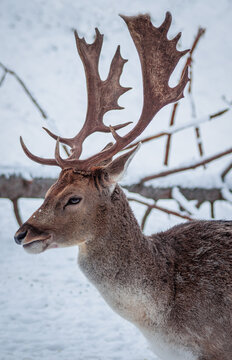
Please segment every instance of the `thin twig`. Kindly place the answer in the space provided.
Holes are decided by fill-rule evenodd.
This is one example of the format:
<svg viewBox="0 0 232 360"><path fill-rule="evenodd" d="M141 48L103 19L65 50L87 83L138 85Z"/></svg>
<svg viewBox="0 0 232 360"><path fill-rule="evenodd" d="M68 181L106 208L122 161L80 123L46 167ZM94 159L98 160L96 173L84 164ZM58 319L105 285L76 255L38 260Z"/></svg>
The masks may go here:
<svg viewBox="0 0 232 360"><path fill-rule="evenodd" d="M8 72L4 70L3 74L0 80L0 85L1 87L6 77L7 73Z"/></svg>
<svg viewBox="0 0 232 360"><path fill-rule="evenodd" d="M165 157L164 161L164 165L168 165L169 155L170 146L171 140L171 135L170 133L167 137L166 146ZM174 121L176 113L177 108L179 103L175 103L173 106L173 110L172 111L170 123L169 125L172 126L174 125Z"/></svg>
<svg viewBox="0 0 232 360"><path fill-rule="evenodd" d="M204 200L199 200L195 206L198 210L200 207L204 202Z"/></svg>
<svg viewBox="0 0 232 360"><path fill-rule="evenodd" d="M214 203L215 202L210 202L210 208L211 218L214 219L215 218Z"/></svg>
<svg viewBox="0 0 232 360"><path fill-rule="evenodd" d="M149 205L146 210L142 219L141 225L141 229L144 230L147 219L150 214L152 210L152 209Z"/></svg>
<svg viewBox="0 0 232 360"><path fill-rule="evenodd" d="M197 115L196 114L196 106L193 98L192 91L192 62L190 68L190 73L191 85L188 90L189 94L190 101L192 113L192 118L195 119L196 119ZM197 146L199 151L200 158L201 157L204 155L203 148L203 144L200 129L197 125L197 127L195 127L195 133L197 142Z"/></svg>
<svg viewBox="0 0 232 360"><path fill-rule="evenodd" d="M210 214L212 219L215 219L214 202L212 202L214 201L210 202Z"/></svg>
<svg viewBox="0 0 232 360"><path fill-rule="evenodd" d="M0 67L7 73L11 74L19 83L29 97L40 113L44 119L47 119L48 117L44 110L42 108L37 101L22 79L18 76L16 72L8 68L0 62Z"/></svg>
<svg viewBox="0 0 232 360"><path fill-rule="evenodd" d="M227 105L232 106L232 101L227 99L225 95L224 96L223 94L222 99Z"/></svg>
<svg viewBox="0 0 232 360"><path fill-rule="evenodd" d="M192 58L192 54L191 54L190 73L190 80L189 85L188 92L190 96L192 112L192 117L195 118L196 118L196 107L193 99L192 92L193 73L193 69L192 64L193 63ZM201 136L200 129L199 127L195 127L195 131L197 142L197 144L200 156L201 158L204 154L203 149L203 145ZM195 41L193 45L193 50L195 49L198 42L200 40L201 36L203 36L205 32L205 29L199 28L198 33L196 37Z"/></svg>
<svg viewBox="0 0 232 360"><path fill-rule="evenodd" d="M223 171L221 175L222 180L224 181L224 180L226 176L230 171L231 169L232 171L232 161Z"/></svg>
<svg viewBox="0 0 232 360"><path fill-rule="evenodd" d="M19 209L18 204L18 199L14 199L12 200L13 206L13 207L15 215L17 221L19 226L21 226L23 222L22 221L22 220Z"/></svg>
<svg viewBox="0 0 232 360"><path fill-rule="evenodd" d="M7 73L11 75L16 79L30 99L35 106L38 110L44 119L48 120L48 116L47 114L42 108L39 104L38 102L32 94L28 87L26 85L24 81L20 78L16 72L8 68L3 64L0 61L0 67L3 69L4 73L0 81L0 87L4 81L6 77ZM63 144L62 146L64 150L68 157L70 155L68 150L67 146Z"/></svg>
<svg viewBox="0 0 232 360"><path fill-rule="evenodd" d="M199 127L195 127L195 131L197 142L199 153L201 158L204 155L203 148L202 140L200 132L200 128Z"/></svg>
<svg viewBox="0 0 232 360"><path fill-rule="evenodd" d="M134 198L128 198L129 201L132 201L137 202L148 207L156 209L166 213L170 215L173 215L190 221L194 220L194 219L188 216L177 212L172 210L155 205L151 205L143 201L138 200Z"/></svg>
<svg viewBox="0 0 232 360"><path fill-rule="evenodd" d="M203 144L201 136L200 129L199 127L195 127L195 132L197 140L197 143L199 151L200 157L203 157L204 154L203 149ZM220 116L229 110L229 108L222 110L215 114L210 115L210 120L216 117ZM191 104L192 102L193 110L193 118L196 118L196 115L195 106L192 98ZM204 167L205 168L206 168L205 164Z"/></svg>
<svg viewBox="0 0 232 360"><path fill-rule="evenodd" d="M231 153L232 153L232 148L212 156L204 159L198 162L193 163L190 165L172 169L166 170L156 174L145 177L141 179L140 183L143 183L150 180L163 177L176 173L188 170L197 168L197 167L201 166L218 159Z"/></svg>

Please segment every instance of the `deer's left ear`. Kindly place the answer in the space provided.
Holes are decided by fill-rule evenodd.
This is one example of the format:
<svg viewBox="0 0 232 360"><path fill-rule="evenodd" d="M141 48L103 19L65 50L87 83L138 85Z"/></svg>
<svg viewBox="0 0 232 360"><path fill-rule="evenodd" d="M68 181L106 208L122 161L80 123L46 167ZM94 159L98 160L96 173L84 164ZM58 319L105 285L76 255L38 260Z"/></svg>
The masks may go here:
<svg viewBox="0 0 232 360"><path fill-rule="evenodd" d="M108 174L109 178L109 183L112 191L114 190L116 183L120 181L123 177L131 161L139 149L141 145L141 143L139 143L135 148L128 152L122 155L114 160L108 165L105 168Z"/></svg>

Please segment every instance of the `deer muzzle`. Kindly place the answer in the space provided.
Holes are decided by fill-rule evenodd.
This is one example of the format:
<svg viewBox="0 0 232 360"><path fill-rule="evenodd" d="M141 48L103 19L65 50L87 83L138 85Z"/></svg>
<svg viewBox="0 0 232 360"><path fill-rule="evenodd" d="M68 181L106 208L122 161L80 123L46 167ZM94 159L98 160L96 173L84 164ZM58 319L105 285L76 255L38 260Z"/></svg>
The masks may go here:
<svg viewBox="0 0 232 360"><path fill-rule="evenodd" d="M47 233L49 232L39 230L30 224L28 223L24 223L19 229L16 233L14 237L16 243L23 246L25 250L29 250L29 248L36 250L40 250L39 252L43 251L49 247L50 244L51 246L51 241L48 240L51 239L51 234Z"/></svg>

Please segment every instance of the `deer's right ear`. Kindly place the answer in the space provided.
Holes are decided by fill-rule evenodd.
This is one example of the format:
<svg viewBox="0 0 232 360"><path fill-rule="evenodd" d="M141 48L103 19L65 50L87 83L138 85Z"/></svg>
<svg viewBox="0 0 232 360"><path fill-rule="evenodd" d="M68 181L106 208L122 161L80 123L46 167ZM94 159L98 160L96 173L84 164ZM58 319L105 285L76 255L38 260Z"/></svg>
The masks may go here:
<svg viewBox="0 0 232 360"><path fill-rule="evenodd" d="M108 173L110 186L112 191L114 190L115 186L123 177L131 161L139 149L141 145L141 143L140 142L137 146L130 151L120 156L114 160L108 165L105 168L107 172Z"/></svg>

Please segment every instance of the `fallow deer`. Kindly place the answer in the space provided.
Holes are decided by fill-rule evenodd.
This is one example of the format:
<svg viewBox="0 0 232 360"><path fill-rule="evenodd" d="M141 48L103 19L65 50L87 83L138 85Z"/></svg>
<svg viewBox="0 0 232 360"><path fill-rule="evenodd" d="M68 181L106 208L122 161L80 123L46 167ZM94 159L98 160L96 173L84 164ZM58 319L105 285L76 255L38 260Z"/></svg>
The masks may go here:
<svg viewBox="0 0 232 360"><path fill-rule="evenodd" d="M185 86L188 81L188 74L186 70L179 84L173 88L168 86L169 79L179 60L188 51L177 51L176 46L181 34L170 40L166 37L171 23L171 16L168 12L164 21L159 28L153 26L148 15L129 17L122 16L127 25L138 52L141 64L143 77L144 101L141 116L132 130L124 136L119 136L117 130L127 125L107 126L103 123L103 115L110 110L119 109L118 98L129 89L121 86L119 82L125 60L121 57L119 47L114 55L107 79L102 81L97 70L103 40L103 36L96 28L96 38L92 44L88 44L75 33L77 48L85 69L88 94L88 108L85 122L79 133L74 138L61 138L45 129L56 141L55 159L43 159L32 154L21 140L22 147L28 157L37 162L43 164L60 166L62 170L57 181L49 190L41 207L20 227L15 236L16 243L21 244L27 252L35 254L54 247L79 246L78 262L82 271L96 287L110 306L123 317L135 324L147 338L155 352L161 359L172 360L182 359L215 360L232 360L232 221L195 221L178 225L165 232L147 236L142 233L123 192L117 183L122 176L137 149L132 150L112 160L113 156L123 149L140 135L159 110L166 105L182 98ZM112 133L116 143L110 143L100 152L86 159L80 159L83 141L91 134L98 131ZM68 145L71 149L71 154L66 160L61 157L59 151L59 142Z"/></svg>

